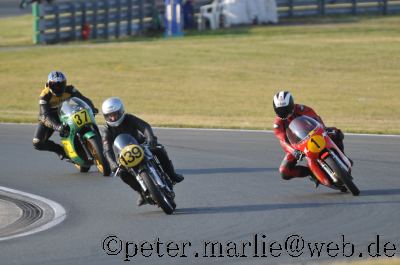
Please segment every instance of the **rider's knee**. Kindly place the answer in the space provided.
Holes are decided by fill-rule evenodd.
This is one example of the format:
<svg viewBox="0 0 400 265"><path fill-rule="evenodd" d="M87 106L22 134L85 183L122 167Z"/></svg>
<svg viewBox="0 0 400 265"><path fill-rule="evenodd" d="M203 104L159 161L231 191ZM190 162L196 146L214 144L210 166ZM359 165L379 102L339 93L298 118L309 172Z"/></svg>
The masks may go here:
<svg viewBox="0 0 400 265"><path fill-rule="evenodd" d="M39 141L41 140L37 138L33 138L32 144L33 142L33 147L37 150L41 150L43 149L43 145L44 145L43 141Z"/></svg>
<svg viewBox="0 0 400 265"><path fill-rule="evenodd" d="M280 167L279 170L282 179L287 180L291 179L292 177L289 173L287 168L285 167Z"/></svg>

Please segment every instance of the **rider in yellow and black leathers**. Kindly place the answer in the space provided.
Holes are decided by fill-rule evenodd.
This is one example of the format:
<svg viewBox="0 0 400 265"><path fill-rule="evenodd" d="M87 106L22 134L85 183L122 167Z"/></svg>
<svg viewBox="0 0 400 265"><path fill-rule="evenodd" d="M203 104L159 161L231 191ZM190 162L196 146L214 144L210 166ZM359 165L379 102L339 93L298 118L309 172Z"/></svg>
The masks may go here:
<svg viewBox="0 0 400 265"><path fill-rule="evenodd" d="M81 99L87 103L92 109L94 113L97 113L98 111L90 100L82 95L74 86L66 84L66 77L62 72L54 71L48 75L48 79L45 87L40 94L39 105L40 108L39 113L39 123L34 135L33 142L34 148L38 150L44 150L57 153L60 159L65 159L66 154L62 146L50 140L49 139L54 131L58 131L62 135L68 135L68 128L62 125L59 119L58 111L63 101L67 100L71 97L76 97Z"/></svg>

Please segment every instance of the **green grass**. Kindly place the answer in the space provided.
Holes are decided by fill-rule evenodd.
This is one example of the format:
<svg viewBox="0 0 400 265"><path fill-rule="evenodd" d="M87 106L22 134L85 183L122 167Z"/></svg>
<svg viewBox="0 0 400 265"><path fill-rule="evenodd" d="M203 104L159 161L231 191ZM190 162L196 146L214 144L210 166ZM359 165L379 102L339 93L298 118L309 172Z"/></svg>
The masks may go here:
<svg viewBox="0 0 400 265"><path fill-rule="evenodd" d="M285 89L292 91L296 101L313 107L322 117L327 125L334 125L348 132L391 133L400 134L400 16L382 17L350 17L287 21L283 25L246 28L201 33L192 32L183 38L168 40L160 38L136 38L106 43L102 42L82 42L59 45L35 46L29 44L31 26L29 16L0 20L0 121L35 122L38 109L38 97L49 71L59 69L65 72L70 82L92 99L99 108L103 99L112 96L122 97L128 110L159 126L270 129L273 122L272 97L277 91Z"/></svg>
<svg viewBox="0 0 400 265"><path fill-rule="evenodd" d="M28 15L24 16L5 18L0 18L0 47L11 46L32 45L33 20L32 16Z"/></svg>

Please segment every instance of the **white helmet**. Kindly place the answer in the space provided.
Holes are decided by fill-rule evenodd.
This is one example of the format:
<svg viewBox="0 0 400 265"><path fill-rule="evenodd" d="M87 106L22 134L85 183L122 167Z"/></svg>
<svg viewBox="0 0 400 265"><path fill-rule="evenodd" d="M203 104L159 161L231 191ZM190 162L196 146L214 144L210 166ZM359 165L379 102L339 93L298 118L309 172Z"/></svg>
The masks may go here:
<svg viewBox="0 0 400 265"><path fill-rule="evenodd" d="M124 119L125 115L124 107L122 101L117 97L111 97L104 101L102 105L102 112L104 117L107 124L112 127L116 127L120 125Z"/></svg>

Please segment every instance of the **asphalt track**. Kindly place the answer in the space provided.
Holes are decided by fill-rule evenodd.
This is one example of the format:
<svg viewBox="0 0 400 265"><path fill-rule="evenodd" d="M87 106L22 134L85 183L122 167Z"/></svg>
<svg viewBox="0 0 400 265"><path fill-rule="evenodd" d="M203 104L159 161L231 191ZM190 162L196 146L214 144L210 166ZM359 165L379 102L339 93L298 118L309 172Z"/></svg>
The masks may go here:
<svg viewBox="0 0 400 265"><path fill-rule="evenodd" d="M376 241L376 236L380 236L380 248L389 241L397 246L396 255L400 255L400 179L398 166L400 159L400 137L346 136L345 143L347 153L356 161L353 173L356 183L362 192L358 198L323 187L314 190L312 183L306 179L282 181L276 171L283 154L271 133L257 132L155 129L160 141L165 145L179 172L184 173L187 179L176 187L178 209L174 215L168 216L153 206L135 207L136 195L119 178L105 178L93 171L87 174L78 174L73 166L57 159L53 154L35 151L31 144L34 125L4 125L0 126L0 185L46 197L63 205L68 214L64 222L48 230L28 236L0 242L0 264L128 264L293 264L344 259L341 253L335 258L330 258L324 253L321 258L311 258L307 247L307 243L336 242L342 249L342 237L355 245L355 260L361 252L366 258L368 245ZM254 234L258 234L260 244L265 244L269 251L271 242L276 241L284 247L286 239L292 235L299 235L306 241L306 247L300 257L292 257L284 250L273 253L282 255L276 258L266 251L267 257L254 257L253 248L246 248L245 257L230 258L226 248L253 240ZM104 239L112 235L138 244L147 242L161 242L159 254L164 256L158 257L155 246L143 254L152 256L147 258L138 254L125 262L125 248L117 255L107 255L102 246ZM207 241L218 241L224 245L223 257L204 257L204 248L202 244ZM170 245L170 258L166 250L166 244L170 241L186 245L184 253L173 250L174 244ZM114 252L120 245L115 241L110 241L108 245ZM133 255L134 245L128 244L128 249ZM262 250L259 244L259 255Z"/></svg>

